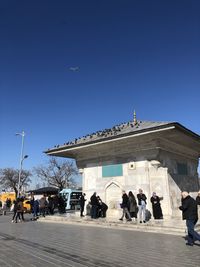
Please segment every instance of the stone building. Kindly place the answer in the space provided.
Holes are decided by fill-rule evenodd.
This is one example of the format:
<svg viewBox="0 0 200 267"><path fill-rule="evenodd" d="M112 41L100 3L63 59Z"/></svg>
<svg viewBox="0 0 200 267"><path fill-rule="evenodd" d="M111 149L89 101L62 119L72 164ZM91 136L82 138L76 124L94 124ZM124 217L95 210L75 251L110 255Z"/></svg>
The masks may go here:
<svg viewBox="0 0 200 267"><path fill-rule="evenodd" d="M74 140L74 141L59 145L44 152L49 155L75 159L80 172L82 175L82 186L88 200L95 191L109 207L110 215L116 215L120 212L121 190L131 191L136 195L141 187L148 198L148 209L152 210L149 199L154 191L163 198L161 203L163 211L165 217L170 216L180 216L178 209L180 202L180 191L187 190L193 193L199 191L199 183L197 170L200 153L200 136L176 122L159 122L137 121L135 115L133 121L117 125L109 129L102 130Z"/></svg>

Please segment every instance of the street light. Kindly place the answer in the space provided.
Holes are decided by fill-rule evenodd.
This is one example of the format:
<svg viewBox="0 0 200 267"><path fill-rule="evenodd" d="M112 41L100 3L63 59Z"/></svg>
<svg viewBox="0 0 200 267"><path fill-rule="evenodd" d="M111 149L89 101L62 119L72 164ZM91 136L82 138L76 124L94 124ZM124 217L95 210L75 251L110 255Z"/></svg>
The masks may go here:
<svg viewBox="0 0 200 267"><path fill-rule="evenodd" d="M29 157L28 156L28 155L23 156L25 155L23 155L24 151L23 152L24 148L24 141L25 133L23 130L22 133L16 133L16 135L20 135L22 138L21 148L20 159L20 168L19 172L18 185L18 190L17 197L19 197L20 191L21 176L22 170L23 160Z"/></svg>

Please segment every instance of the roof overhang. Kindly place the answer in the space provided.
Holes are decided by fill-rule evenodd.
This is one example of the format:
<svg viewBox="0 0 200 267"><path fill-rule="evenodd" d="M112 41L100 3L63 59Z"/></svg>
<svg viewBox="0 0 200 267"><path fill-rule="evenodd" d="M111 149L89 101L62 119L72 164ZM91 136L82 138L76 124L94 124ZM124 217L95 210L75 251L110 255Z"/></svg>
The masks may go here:
<svg viewBox="0 0 200 267"><path fill-rule="evenodd" d="M58 148L45 151L46 154L48 155L55 156L59 156L64 153L64 154L68 155L73 158L73 151L77 151L86 148L97 146L110 143L115 142L122 140L126 140L131 138L138 137L151 134L158 133L164 131L175 129L175 126L169 126L169 127L161 129L153 129L146 131L136 133L132 133L131 135L122 136L120 137L118 136L114 138L106 140L99 140L95 142L87 143L83 144L85 143L76 146L70 147L63 146L63 147Z"/></svg>
<svg viewBox="0 0 200 267"><path fill-rule="evenodd" d="M84 153L101 153L97 151L108 150L115 150L118 146L122 147L129 146L134 143L136 144L139 142L144 142L148 140L154 140L157 138L164 138L171 141L171 142L183 144L184 145L190 147L195 150L200 157L200 136L191 131L178 123L168 123L170 124L150 128L148 129L132 132L125 135L121 135L115 136L111 138L97 140L74 145L70 146L63 146L45 151L46 155L61 157L78 159L77 158L81 155L82 158ZM151 144L154 145L154 149L156 144Z"/></svg>

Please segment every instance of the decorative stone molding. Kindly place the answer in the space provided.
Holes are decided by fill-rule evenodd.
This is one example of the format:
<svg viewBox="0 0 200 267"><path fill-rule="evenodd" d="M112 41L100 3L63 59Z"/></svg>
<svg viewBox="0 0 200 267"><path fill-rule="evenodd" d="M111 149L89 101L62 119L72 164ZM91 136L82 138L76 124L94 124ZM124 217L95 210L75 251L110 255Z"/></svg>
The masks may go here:
<svg viewBox="0 0 200 267"><path fill-rule="evenodd" d="M150 162L152 166L156 168L157 170L159 166L160 168L161 164L158 160L151 160Z"/></svg>

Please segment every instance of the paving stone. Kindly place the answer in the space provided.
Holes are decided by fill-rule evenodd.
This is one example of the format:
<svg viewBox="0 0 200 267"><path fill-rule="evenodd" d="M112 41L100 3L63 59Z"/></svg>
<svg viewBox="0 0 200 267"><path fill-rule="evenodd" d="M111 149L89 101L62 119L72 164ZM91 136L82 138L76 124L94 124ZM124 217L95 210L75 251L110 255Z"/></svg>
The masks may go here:
<svg viewBox="0 0 200 267"><path fill-rule="evenodd" d="M23 266L33 266L37 267L46 266L51 267L55 266L60 267L64 266L75 267L106 267L137 266L144 267L152 265L155 267L200 267L200 241L192 247L187 247L185 244L184 236L169 235L165 234L134 231L125 231L119 228L115 228L89 227L82 224L47 223L39 221L28 221L24 223L11 223L11 216L0 217L0 266L10 266L14 267Z"/></svg>

